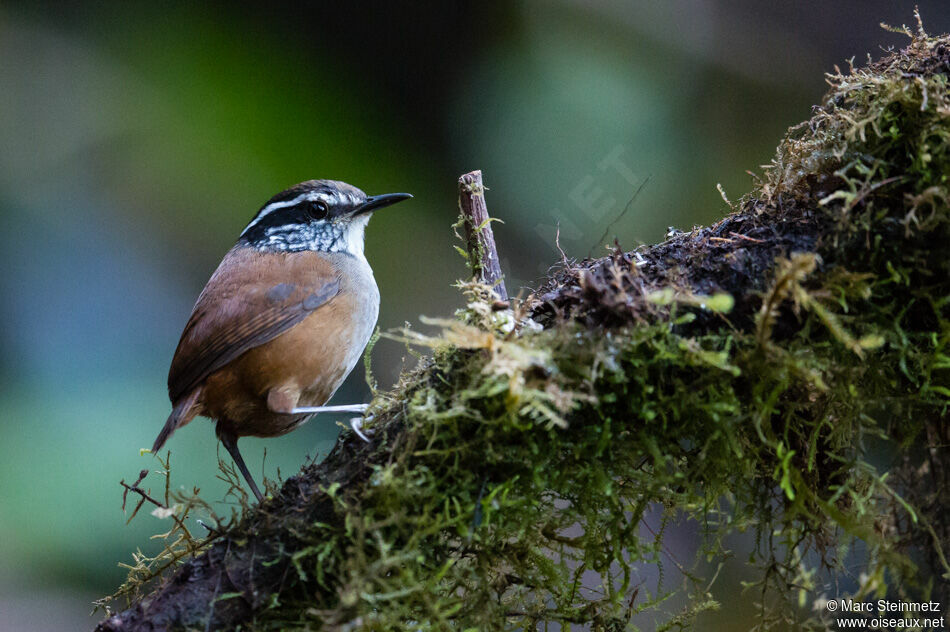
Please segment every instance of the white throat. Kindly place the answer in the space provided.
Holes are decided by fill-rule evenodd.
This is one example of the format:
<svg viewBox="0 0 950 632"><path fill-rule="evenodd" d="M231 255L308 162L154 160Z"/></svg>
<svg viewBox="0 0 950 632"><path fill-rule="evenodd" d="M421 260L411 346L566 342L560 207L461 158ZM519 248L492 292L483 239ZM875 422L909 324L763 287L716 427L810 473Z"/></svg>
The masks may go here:
<svg viewBox="0 0 950 632"><path fill-rule="evenodd" d="M344 231L343 247L340 250L361 259L365 259L364 251L365 235L365 230L372 213L365 213L355 217L345 226Z"/></svg>

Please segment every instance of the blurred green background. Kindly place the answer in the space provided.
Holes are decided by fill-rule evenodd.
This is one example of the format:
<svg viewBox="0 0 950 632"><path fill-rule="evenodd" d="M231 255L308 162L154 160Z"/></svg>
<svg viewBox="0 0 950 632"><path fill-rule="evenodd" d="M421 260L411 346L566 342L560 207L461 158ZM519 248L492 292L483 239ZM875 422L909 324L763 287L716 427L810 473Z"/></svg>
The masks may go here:
<svg viewBox="0 0 950 632"><path fill-rule="evenodd" d="M460 2L425 8L415 3L195 3L133 4L114 0L82 6L47 2L4 2L0 15L0 402L0 630L68 630L92 628L90 601L112 591L125 576L118 565L165 525L145 513L126 527L118 481L157 463L138 449L150 445L169 410L165 387L166 369L193 301L221 257L264 200L287 186L308 178L340 178L373 193L409 190L416 198L372 219L366 244L382 293L380 326L388 330L427 315L447 315L461 302L451 283L466 272L453 247L456 177L474 167L484 170L490 212L506 221L495 232L511 292L532 287L557 258L555 225L569 256L600 255L615 236L625 248L662 239L667 229L710 222L728 211L714 185L736 199L752 185L746 170L759 171L788 126L806 118L824 91L823 71L907 41L877 25L912 23L914 2L878 1L772 3L744 0ZM339 430L333 420L319 419L291 435L266 441L246 439L241 447L255 474L291 476L307 458L325 456ZM221 497L212 424L198 419L171 440L173 484L199 487L210 501ZM382 340L373 355L376 375L385 388L412 359L398 343ZM928 31L950 30L950 7L937 0L919 2ZM745 629L749 612L727 611L700 620L707 629ZM337 403L364 400L368 391L358 370L336 396ZM649 177L642 193L618 221L634 190ZM725 585L742 575L738 565Z"/></svg>

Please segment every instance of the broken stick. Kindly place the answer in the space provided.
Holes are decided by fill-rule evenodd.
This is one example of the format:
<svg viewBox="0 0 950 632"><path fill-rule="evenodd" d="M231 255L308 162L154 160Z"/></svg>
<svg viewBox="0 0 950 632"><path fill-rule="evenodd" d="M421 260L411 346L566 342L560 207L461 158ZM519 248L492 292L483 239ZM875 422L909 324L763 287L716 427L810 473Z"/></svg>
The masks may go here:
<svg viewBox="0 0 950 632"><path fill-rule="evenodd" d="M501 301L508 301L508 296L502 274L484 195L485 189L482 180L482 174L479 169L463 175L459 178L459 205L464 221L470 266L475 277L480 281L491 286Z"/></svg>

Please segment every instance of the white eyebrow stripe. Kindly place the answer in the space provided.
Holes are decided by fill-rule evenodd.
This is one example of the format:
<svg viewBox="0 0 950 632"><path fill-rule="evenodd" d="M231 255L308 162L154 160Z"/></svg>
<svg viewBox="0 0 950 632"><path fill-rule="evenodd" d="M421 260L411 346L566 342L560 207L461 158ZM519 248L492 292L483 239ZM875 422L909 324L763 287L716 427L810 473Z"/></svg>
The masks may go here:
<svg viewBox="0 0 950 632"><path fill-rule="evenodd" d="M280 209L294 206L304 200L314 201L317 200L328 201L328 196L324 193L317 193L310 191L301 194L291 200L272 203L264 207L252 221L245 227L240 236L244 236L245 233L260 222L261 220L275 211Z"/></svg>

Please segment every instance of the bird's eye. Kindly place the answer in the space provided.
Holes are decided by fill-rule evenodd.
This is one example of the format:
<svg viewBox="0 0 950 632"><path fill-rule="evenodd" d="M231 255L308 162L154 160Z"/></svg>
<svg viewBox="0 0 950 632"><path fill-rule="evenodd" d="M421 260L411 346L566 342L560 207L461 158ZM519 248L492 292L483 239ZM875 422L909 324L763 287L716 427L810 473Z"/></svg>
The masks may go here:
<svg viewBox="0 0 950 632"><path fill-rule="evenodd" d="M313 201L310 201L307 208L308 215L313 219L318 220L323 220L328 216L329 210L328 205L324 202L320 200Z"/></svg>

